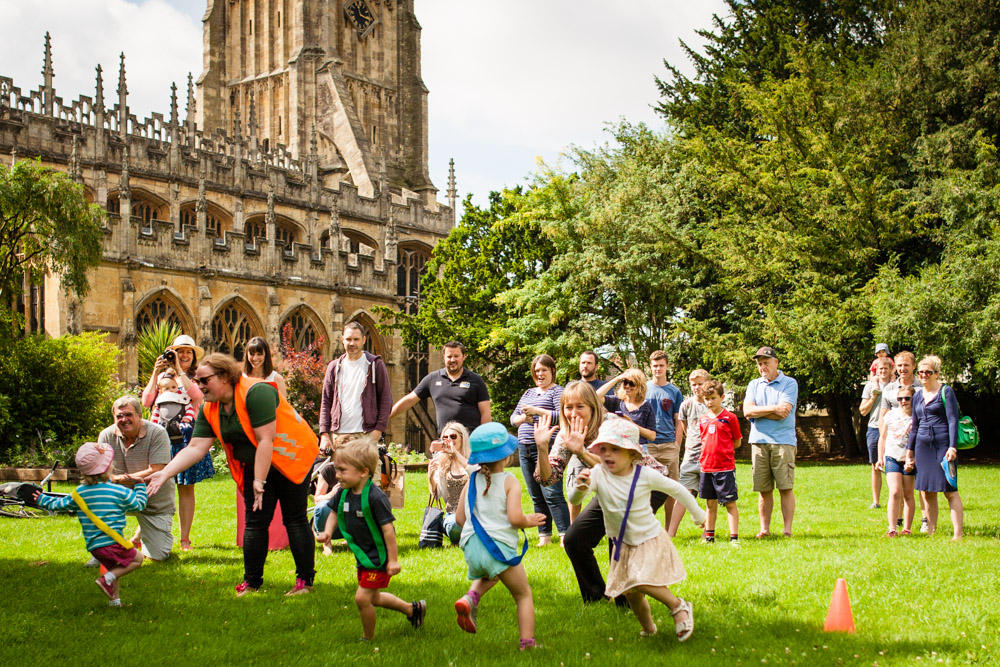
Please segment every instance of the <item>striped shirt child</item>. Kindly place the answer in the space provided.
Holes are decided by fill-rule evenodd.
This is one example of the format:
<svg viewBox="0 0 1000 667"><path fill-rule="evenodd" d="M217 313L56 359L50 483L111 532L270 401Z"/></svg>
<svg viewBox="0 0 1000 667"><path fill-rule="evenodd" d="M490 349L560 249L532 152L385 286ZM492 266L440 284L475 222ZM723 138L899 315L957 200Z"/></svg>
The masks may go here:
<svg viewBox="0 0 1000 667"><path fill-rule="evenodd" d="M142 511L148 502L145 483L137 483L133 489L108 482L102 482L94 485L81 485L77 487L77 492L95 515L121 535L126 527L126 511ZM77 515L82 527L87 550L91 552L99 548L116 544L114 540L94 524L69 495L62 497L48 496L43 493L38 497L37 504L46 509L55 511L68 510L77 510Z"/></svg>

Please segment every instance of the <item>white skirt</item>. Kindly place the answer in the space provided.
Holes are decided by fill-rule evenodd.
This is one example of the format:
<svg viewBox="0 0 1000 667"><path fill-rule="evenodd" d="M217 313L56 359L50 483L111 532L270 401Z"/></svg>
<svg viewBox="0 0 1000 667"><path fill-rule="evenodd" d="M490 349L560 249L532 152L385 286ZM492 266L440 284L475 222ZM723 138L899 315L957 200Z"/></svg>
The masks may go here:
<svg viewBox="0 0 1000 667"><path fill-rule="evenodd" d="M678 553L665 529L661 528L659 535L634 546L627 544L622 545L619 560L615 561L612 555L610 562L605 595L613 598L637 586L668 586L684 581L686 573Z"/></svg>

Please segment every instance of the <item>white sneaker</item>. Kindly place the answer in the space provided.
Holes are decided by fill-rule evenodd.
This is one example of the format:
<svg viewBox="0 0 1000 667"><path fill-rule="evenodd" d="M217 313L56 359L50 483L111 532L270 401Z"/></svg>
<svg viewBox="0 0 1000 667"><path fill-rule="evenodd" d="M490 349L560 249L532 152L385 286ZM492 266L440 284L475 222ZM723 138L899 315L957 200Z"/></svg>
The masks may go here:
<svg viewBox="0 0 1000 667"><path fill-rule="evenodd" d="M921 533L925 534L929 532L929 525L926 519L922 519L921 521L920 532Z"/></svg>
<svg viewBox="0 0 1000 667"><path fill-rule="evenodd" d="M96 568L100 566L100 563L96 557L91 557L83 566L91 568Z"/></svg>

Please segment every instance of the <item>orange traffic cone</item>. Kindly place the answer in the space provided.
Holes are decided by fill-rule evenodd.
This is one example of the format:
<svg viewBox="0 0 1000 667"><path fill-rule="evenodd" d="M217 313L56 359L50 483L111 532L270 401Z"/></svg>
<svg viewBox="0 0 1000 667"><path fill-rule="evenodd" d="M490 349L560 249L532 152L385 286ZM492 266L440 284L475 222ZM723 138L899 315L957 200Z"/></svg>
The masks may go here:
<svg viewBox="0 0 1000 667"><path fill-rule="evenodd" d="M847 584L845 578L838 578L824 626L824 631L831 632L855 632L855 625L847 588Z"/></svg>

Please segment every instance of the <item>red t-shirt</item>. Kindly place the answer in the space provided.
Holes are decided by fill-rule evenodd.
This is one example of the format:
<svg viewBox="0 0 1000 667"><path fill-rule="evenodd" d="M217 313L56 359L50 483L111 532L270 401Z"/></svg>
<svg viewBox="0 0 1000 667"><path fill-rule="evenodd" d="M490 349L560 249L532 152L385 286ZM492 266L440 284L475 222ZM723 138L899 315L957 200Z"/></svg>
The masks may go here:
<svg viewBox="0 0 1000 667"><path fill-rule="evenodd" d="M734 445L735 441L742 438L741 430L737 416L724 408L719 415L713 415L710 411L705 413L699 420L699 426L702 448L699 462L702 472L722 472L735 470L735 464Z"/></svg>

